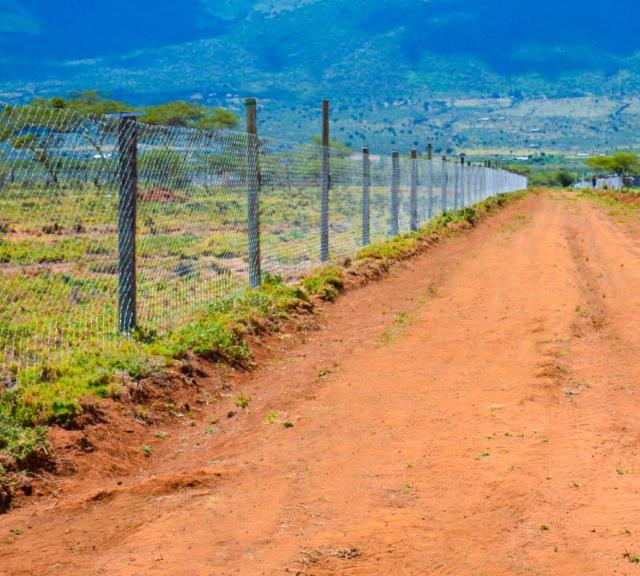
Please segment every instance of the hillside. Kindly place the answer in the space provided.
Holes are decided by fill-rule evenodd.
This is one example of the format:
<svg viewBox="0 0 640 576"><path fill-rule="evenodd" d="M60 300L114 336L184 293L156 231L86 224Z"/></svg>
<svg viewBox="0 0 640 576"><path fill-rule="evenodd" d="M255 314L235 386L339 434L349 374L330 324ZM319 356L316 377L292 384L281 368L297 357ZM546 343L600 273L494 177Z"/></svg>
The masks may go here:
<svg viewBox="0 0 640 576"><path fill-rule="evenodd" d="M596 137L602 146L626 144L637 131L634 96L640 94L640 44L634 29L640 6L629 0L618 1L615 12L599 4L542 0L533 8L504 0L462 1L384 0L380 2L323 0L187 0L180 3L144 0L133 3L118 0L93 2L90 14L69 2L50 4L35 0L7 0L0 6L0 99L25 101L34 94L49 95L84 88L97 88L141 104L172 98L196 98L212 104L238 107L238 98L248 94L259 96L264 103L263 125L272 134L296 136L313 132L318 99L329 96L336 104L337 130L353 144L409 146L435 137L445 149L456 145L519 148L534 146L584 146ZM550 127L563 126L562 134L543 135L550 116ZM484 129L496 110L498 129ZM625 122L610 116L625 105ZM532 143L526 135L539 134Z"/></svg>

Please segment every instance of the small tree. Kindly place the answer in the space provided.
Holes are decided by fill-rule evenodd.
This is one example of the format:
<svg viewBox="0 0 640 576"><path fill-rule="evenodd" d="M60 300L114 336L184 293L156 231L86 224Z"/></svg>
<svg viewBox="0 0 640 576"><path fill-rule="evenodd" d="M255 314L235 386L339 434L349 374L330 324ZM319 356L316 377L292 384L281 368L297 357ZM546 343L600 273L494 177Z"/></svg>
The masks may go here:
<svg viewBox="0 0 640 576"><path fill-rule="evenodd" d="M67 98L60 97L44 98L37 98L32 101L32 105L76 112L83 115L98 118L111 113L130 111L132 107L121 101L109 99L97 90L70 93L72 94Z"/></svg>
<svg viewBox="0 0 640 576"><path fill-rule="evenodd" d="M223 108L210 108L197 103L185 101L171 101L154 106L150 106L141 108L130 105L125 102L108 98L107 95L96 90L72 92L68 98L61 97L43 98L33 99L32 105L76 112L82 115L94 118L100 118L107 114L129 111L144 110L146 113L142 121L148 124L155 125L189 127L196 127L204 130L237 128L239 121L237 116L232 112Z"/></svg>
<svg viewBox="0 0 640 576"><path fill-rule="evenodd" d="M124 102L110 99L96 90L86 91L74 92L67 98L60 97L44 98L37 98L32 101L32 106L48 108L70 112L65 117L68 130L80 133L94 148L101 157L107 157L103 149L104 140L108 133L115 130L115 124L102 124L96 121L108 114L134 110Z"/></svg>
<svg viewBox="0 0 640 576"><path fill-rule="evenodd" d="M237 116L231 111L221 108L216 108L211 111L207 109L204 117L195 123L195 127L205 130L220 129L234 129L238 127L239 121Z"/></svg>
<svg viewBox="0 0 640 576"><path fill-rule="evenodd" d="M174 101L155 106L147 107L143 122L154 125L185 127L196 127L204 130L234 128L238 126L238 118L233 112L220 108L210 109L202 105L184 101Z"/></svg>
<svg viewBox="0 0 640 576"><path fill-rule="evenodd" d="M567 188L573 185L575 181L575 176L567 171L565 170L561 170L556 173L556 178L559 185L565 188Z"/></svg>
<svg viewBox="0 0 640 576"><path fill-rule="evenodd" d="M58 174L62 162L52 156L51 149L59 140L66 128L60 126L59 119L55 114L40 114L38 110L28 106L11 107L7 106L0 111L0 143L7 142L15 150L25 150L31 153L32 157L43 166L49 175L53 184L57 187L59 183Z"/></svg>
<svg viewBox="0 0 640 576"><path fill-rule="evenodd" d="M623 182L627 182L627 177L635 175L640 171L640 159L636 153L620 151L607 156L598 156L589 158L587 161L588 166L606 173L612 173L623 178Z"/></svg>

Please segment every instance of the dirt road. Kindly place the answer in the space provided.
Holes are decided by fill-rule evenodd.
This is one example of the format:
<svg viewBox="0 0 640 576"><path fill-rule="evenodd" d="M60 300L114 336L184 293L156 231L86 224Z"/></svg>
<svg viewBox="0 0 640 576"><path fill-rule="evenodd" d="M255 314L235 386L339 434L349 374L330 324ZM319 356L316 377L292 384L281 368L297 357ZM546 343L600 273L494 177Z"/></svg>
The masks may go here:
<svg viewBox="0 0 640 576"><path fill-rule="evenodd" d="M322 329L279 353L241 386L252 399L248 414L221 424L217 433L205 434L206 422L195 422L155 449L152 466L127 476L80 481L56 501L27 507L0 518L0 574L239 575L580 575L640 574L634 553L640 554L640 354L640 244L631 231L600 206L567 194L544 193L521 200L462 237L454 238L397 269L391 277L351 293L322 313Z"/></svg>

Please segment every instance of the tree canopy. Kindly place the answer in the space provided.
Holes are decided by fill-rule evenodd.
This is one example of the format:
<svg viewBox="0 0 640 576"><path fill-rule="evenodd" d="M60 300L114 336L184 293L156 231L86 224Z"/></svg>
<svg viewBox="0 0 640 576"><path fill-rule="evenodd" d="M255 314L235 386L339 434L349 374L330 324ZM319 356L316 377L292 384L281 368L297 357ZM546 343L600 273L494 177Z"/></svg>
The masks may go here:
<svg viewBox="0 0 640 576"><path fill-rule="evenodd" d="M38 98L33 100L32 105L76 112L83 115L95 117L100 117L106 114L129 111L144 111L145 115L140 119L145 123L155 125L194 127L204 130L225 129L237 128L239 121L237 116L232 112L223 108L210 108L201 104L185 101L172 101L156 105L141 107L132 106L122 101L111 99L97 90L70 93L69 97Z"/></svg>
<svg viewBox="0 0 640 576"><path fill-rule="evenodd" d="M636 174L640 171L640 159L636 153L620 151L607 156L595 156L588 159L586 164L590 167L603 172L613 173L619 176L626 176Z"/></svg>
<svg viewBox="0 0 640 576"><path fill-rule="evenodd" d="M124 102L107 98L102 95L99 91L90 91L72 92L68 98L59 97L45 98L37 98L32 101L32 106L40 106L63 110L68 110L89 116L98 117L112 113L129 111L133 108Z"/></svg>

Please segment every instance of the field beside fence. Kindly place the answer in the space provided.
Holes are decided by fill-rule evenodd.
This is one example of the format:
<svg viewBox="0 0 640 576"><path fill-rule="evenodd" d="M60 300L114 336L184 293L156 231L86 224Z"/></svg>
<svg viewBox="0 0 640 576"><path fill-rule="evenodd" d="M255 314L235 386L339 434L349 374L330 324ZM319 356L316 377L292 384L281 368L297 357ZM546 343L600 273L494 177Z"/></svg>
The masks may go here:
<svg viewBox="0 0 640 576"><path fill-rule="evenodd" d="M15 385L23 373L40 366L59 354L115 341L133 328L146 335L163 333L217 301L244 291L257 267L258 280L269 274L290 282L327 259L353 255L360 247L419 227L441 213L471 205L493 195L526 188L526 179L505 171L416 155L377 156L365 149L361 154L338 146L288 143L236 132L207 132L183 128L150 126L131 118L92 118L54 109L23 107L0 112L0 374L6 388ZM122 322L125 314L133 315L135 322Z"/></svg>

